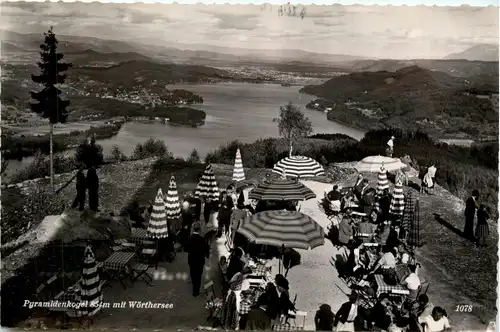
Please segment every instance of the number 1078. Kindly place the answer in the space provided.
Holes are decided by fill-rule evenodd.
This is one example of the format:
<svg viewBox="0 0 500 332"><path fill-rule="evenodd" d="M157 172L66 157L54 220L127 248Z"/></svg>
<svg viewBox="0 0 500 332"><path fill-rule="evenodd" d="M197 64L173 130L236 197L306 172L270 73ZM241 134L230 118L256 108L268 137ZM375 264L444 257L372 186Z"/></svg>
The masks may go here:
<svg viewBox="0 0 500 332"><path fill-rule="evenodd" d="M473 306L471 305L457 305L455 311L458 312L472 312L472 310Z"/></svg>

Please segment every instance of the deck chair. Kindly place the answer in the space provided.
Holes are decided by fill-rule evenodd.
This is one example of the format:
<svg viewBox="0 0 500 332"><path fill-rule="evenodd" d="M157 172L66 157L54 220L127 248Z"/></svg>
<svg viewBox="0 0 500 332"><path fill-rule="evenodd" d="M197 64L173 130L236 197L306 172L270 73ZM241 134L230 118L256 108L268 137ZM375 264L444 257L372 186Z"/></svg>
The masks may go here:
<svg viewBox="0 0 500 332"><path fill-rule="evenodd" d="M135 243L131 242L130 242L126 239L119 239L114 241L114 246L111 247L111 248L114 252L119 251L134 251L136 247Z"/></svg>
<svg viewBox="0 0 500 332"><path fill-rule="evenodd" d="M213 317L217 317L217 315L218 311L222 309L223 301L221 298L217 298L215 292L215 288L213 282L214 281L208 281L204 286L204 288L207 298L206 302L205 307L209 312L209 316L207 317L207 321L211 319Z"/></svg>
<svg viewBox="0 0 500 332"><path fill-rule="evenodd" d="M150 286L152 286L153 277L148 273L149 265L143 263L137 262L133 263L132 262L131 268L136 276L131 280L134 282L140 278L147 284Z"/></svg>

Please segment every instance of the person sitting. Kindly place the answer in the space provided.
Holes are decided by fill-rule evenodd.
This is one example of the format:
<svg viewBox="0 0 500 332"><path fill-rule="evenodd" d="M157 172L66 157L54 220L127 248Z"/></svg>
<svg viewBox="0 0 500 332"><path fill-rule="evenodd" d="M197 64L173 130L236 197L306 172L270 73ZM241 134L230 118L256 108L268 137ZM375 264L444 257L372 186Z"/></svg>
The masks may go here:
<svg viewBox="0 0 500 332"><path fill-rule="evenodd" d="M139 204L137 201L133 201L131 207L129 211L129 217L130 219L133 223L132 227L141 228L146 228L145 225L145 221L141 214L141 212Z"/></svg>
<svg viewBox="0 0 500 332"><path fill-rule="evenodd" d="M339 190L339 186L338 185L334 185L332 190L326 194L326 198L328 199L329 207L333 212L340 212L341 208L341 200L342 196Z"/></svg>
<svg viewBox="0 0 500 332"><path fill-rule="evenodd" d="M352 219L348 217L344 217L340 223L338 229L338 240L339 244L346 246L353 238L354 233L352 223Z"/></svg>
<svg viewBox="0 0 500 332"><path fill-rule="evenodd" d="M373 209L373 207L375 203L376 190L373 188L368 188L363 194L360 201L362 209L365 214L370 215Z"/></svg>
<svg viewBox="0 0 500 332"><path fill-rule="evenodd" d="M279 274L275 276L275 282L279 295L279 315L283 315L287 316L290 311L296 312L295 305L291 302L289 294L289 282L283 275Z"/></svg>
<svg viewBox="0 0 500 332"><path fill-rule="evenodd" d="M360 278L366 274L366 267L365 263L361 261L361 256L364 251L362 247L362 242L358 240L353 241L353 246L350 251L347 262L348 274L356 278Z"/></svg>
<svg viewBox="0 0 500 332"><path fill-rule="evenodd" d="M272 321L275 321L278 317L279 319L280 309L280 296L275 285L273 283L269 282L266 286L265 293L262 295L265 295L267 299L267 309L266 311L269 317Z"/></svg>
<svg viewBox="0 0 500 332"><path fill-rule="evenodd" d="M419 321L424 327L424 332L434 332L451 331L451 327L448 319L446 311L442 308L438 306L433 308L432 313Z"/></svg>
<svg viewBox="0 0 500 332"><path fill-rule="evenodd" d="M369 220L366 216L366 218L363 218L361 222L359 223L357 233L357 237L361 238L363 242L368 242L374 236L375 230L375 225L369 222Z"/></svg>
<svg viewBox="0 0 500 332"><path fill-rule="evenodd" d="M386 246L385 245L383 249L382 248L383 254L379 260L376 264L371 273L375 273L376 271L380 269L382 273L385 271L396 268L396 263L395 254L393 251L393 249Z"/></svg>
<svg viewBox="0 0 500 332"><path fill-rule="evenodd" d="M410 271L410 273L402 282L401 280L401 285L406 287L410 292L409 297L411 300L415 300L418 292L418 290L421 284L420 280L417 274L416 275L417 266L415 265L409 265L408 267Z"/></svg>
<svg viewBox="0 0 500 332"><path fill-rule="evenodd" d="M408 264L410 260L410 256L404 244L402 243L401 242L398 246L398 254L397 259L399 263L404 264Z"/></svg>
<svg viewBox="0 0 500 332"><path fill-rule="evenodd" d="M268 303L266 294L262 294L257 301L257 305L250 310L247 316L245 330L249 330L253 331L257 330L261 330L263 331L272 329L272 323L271 319L267 313L267 309Z"/></svg>
<svg viewBox="0 0 500 332"><path fill-rule="evenodd" d="M372 309L370 315L370 325L369 323L370 328L376 327L383 330L387 331L392 322L393 317L392 313L389 308L391 304L389 294L385 293L380 294L377 302Z"/></svg>
<svg viewBox="0 0 500 332"><path fill-rule="evenodd" d="M352 188L352 191L355 192L357 187L358 187L362 186L363 182L363 177L362 173L358 173L356 181Z"/></svg>
<svg viewBox="0 0 500 332"><path fill-rule="evenodd" d="M390 234L390 227L384 223L382 223L377 227L376 234L376 239L379 244L384 246L386 244Z"/></svg>
<svg viewBox="0 0 500 332"><path fill-rule="evenodd" d="M229 262L227 270L227 277L229 280L237 273L241 273L243 270L245 266L243 259L244 254L243 250L239 247L237 247L233 252L229 260Z"/></svg>
<svg viewBox="0 0 500 332"><path fill-rule="evenodd" d="M329 304L322 304L316 312L314 320L315 324L315 330L318 331L332 331L333 329L333 324L335 316Z"/></svg>
<svg viewBox="0 0 500 332"><path fill-rule="evenodd" d="M417 331L421 330L421 324L427 317L431 315L434 308L434 306L429 300L428 296L426 294L422 294L418 296L417 303L417 307L413 308L410 316L410 330Z"/></svg>
<svg viewBox="0 0 500 332"><path fill-rule="evenodd" d="M365 193L368 189L369 186L369 182L367 178L363 179L361 183L354 188L354 192L355 196L359 202L361 202Z"/></svg>

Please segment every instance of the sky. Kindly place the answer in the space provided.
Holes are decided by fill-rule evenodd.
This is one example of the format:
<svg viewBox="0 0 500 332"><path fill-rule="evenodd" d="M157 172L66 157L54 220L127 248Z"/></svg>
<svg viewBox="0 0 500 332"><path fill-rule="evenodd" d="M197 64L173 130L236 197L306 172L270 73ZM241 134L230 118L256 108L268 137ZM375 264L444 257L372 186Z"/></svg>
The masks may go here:
<svg viewBox="0 0 500 332"><path fill-rule="evenodd" d="M42 33L52 24L58 34L85 36L128 41L140 41L144 43L176 47L182 43L182 48L215 50L219 47L232 47L254 49L302 50L320 53L341 54L381 58L438 58L467 49L478 44L498 44L499 30L499 18L498 7L376 6L345 6L299 5L297 13L304 7L307 13L303 20L299 17L277 16L278 5L223 5L137 4L37 2L1 2L0 28L22 33ZM487 0L479 0L470 4L482 5L489 4ZM395 1L386 1L382 3L399 3Z"/></svg>

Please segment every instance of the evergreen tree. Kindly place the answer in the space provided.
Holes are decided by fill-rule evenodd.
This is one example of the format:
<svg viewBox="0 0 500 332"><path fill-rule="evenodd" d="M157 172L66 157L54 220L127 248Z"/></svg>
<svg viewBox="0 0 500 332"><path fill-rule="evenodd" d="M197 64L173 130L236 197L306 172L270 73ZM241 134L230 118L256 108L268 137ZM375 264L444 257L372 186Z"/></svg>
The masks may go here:
<svg viewBox="0 0 500 332"><path fill-rule="evenodd" d="M29 104L32 111L49 120L50 130L49 134L50 140L50 181L52 189L54 190L53 134L53 128L55 123L65 123L67 119L68 113L67 108L71 102L60 99L61 90L56 86L65 82L66 75L62 74L70 68L72 64L60 62L63 58L63 54L57 52L57 47L58 43L52 27L44 35L44 43L40 45L40 55L41 59L37 63L40 71L40 75L32 75L32 81L43 86L43 89L38 92L31 91L31 98L36 102Z"/></svg>

